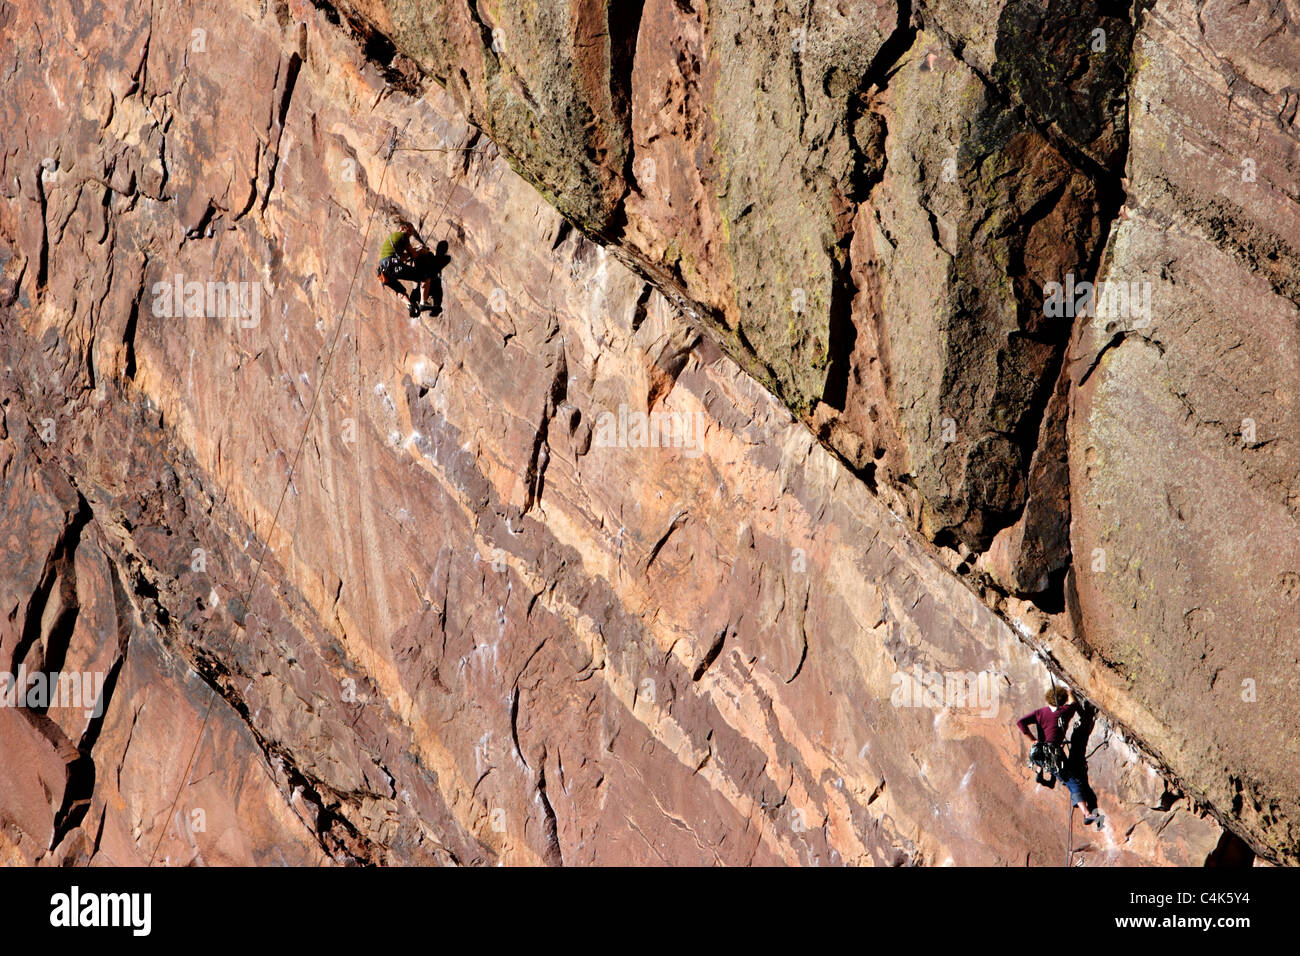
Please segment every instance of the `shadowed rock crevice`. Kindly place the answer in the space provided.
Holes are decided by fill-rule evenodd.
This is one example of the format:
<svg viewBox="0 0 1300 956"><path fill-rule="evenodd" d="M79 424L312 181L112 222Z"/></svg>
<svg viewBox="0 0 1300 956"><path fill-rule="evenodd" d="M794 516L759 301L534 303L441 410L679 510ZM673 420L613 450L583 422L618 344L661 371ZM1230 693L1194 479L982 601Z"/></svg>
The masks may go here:
<svg viewBox="0 0 1300 956"><path fill-rule="evenodd" d="M558 833L558 825L555 811L548 796L545 768L547 751L543 748L538 764L537 777L537 794L543 815L543 823L546 848L545 858L548 865L555 866L564 866L564 860Z"/></svg>
<svg viewBox="0 0 1300 956"><path fill-rule="evenodd" d="M45 562L45 568L28 605L20 637L15 645L7 673L16 673L20 665L31 663L31 671L57 671L62 667L80 610L74 557L91 515L86 501L78 494L76 505ZM39 644L40 659L28 662L27 654ZM47 621L48 610L53 610L54 616ZM52 598L57 602L51 607Z"/></svg>
<svg viewBox="0 0 1300 956"><path fill-rule="evenodd" d="M609 58L610 99L614 114L621 123L623 137L629 145L633 141L632 118L633 88L633 72L645 0L625 0L625 2L608 4ZM617 202L606 231L609 237L615 241L621 240L626 224L626 193L635 187L634 152L628 148L621 173L626 189Z"/></svg>
<svg viewBox="0 0 1300 956"><path fill-rule="evenodd" d="M344 25L359 44L366 60L378 68L389 87L412 96L419 95L422 85L419 71L412 69L410 63L403 63L398 60L399 52L391 36L379 29L366 18L355 15L329 0L310 0L313 7L320 11L334 25ZM305 60L306 50L298 50L298 55Z"/></svg>

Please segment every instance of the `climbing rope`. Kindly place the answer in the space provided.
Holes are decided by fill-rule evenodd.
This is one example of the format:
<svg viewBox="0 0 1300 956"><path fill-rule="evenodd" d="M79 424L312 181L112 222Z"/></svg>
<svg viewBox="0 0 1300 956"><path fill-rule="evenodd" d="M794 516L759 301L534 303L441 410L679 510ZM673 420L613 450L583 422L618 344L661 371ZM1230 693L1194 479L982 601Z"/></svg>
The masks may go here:
<svg viewBox="0 0 1300 956"><path fill-rule="evenodd" d="M1067 833L1067 847L1066 868L1070 867L1072 861L1073 853L1072 832L1073 828L1074 804L1067 789L1068 814Z"/></svg>
<svg viewBox="0 0 1300 956"><path fill-rule="evenodd" d="M318 402L332 366L338 341L355 288L361 265L369 245L375 210L383 189L398 139L405 131L409 119L400 132L394 128L385 147L385 160L378 187L373 196L368 213L365 232L358 253L343 306L326 354L324 368L319 377L286 479L275 509L269 532L264 539L253 573L243 597L244 614L249 613L251 597L264 563L267 551L276 531L284 502L297 470ZM214 686L183 774L165 819L170 822L193 770L197 753L207 729L219 690ZM168 829L164 823L147 864L152 867Z"/></svg>
<svg viewBox="0 0 1300 956"><path fill-rule="evenodd" d="M439 214L438 219L445 222L446 227L442 237L444 241L450 236L451 224L452 220L443 218L450 203L454 190L449 190L448 195ZM432 337L437 338L437 333L426 325L423 312L421 312L418 319L421 328ZM503 177L507 167L503 163L502 168L493 184L494 190ZM480 151L483 147L457 147L452 149L461 151L476 152ZM467 199L457 210L457 219L471 200ZM461 179L468 169L467 163L461 174Z"/></svg>
<svg viewBox="0 0 1300 956"><path fill-rule="evenodd" d="M361 538L361 562L367 634L374 634L374 603L371 598L368 580L368 562L365 556L369 554L366 526L363 513L361 488L362 482L361 451L359 443L355 459L355 496L356 516ZM355 316L354 339L356 397L355 407L359 408L362 401L361 356L361 320ZM389 147L389 157L398 152L476 152L481 147L400 147L396 145L401 134L395 133ZM455 191L454 187L447 191L447 197L434 222L442 222L448 206ZM363 642L363 653L367 653L367 670L374 674L373 655L369 654L369 645ZM458 184L464 175L463 169L457 177ZM419 289L423 283L413 279ZM419 324L424 327L422 313ZM448 224L447 235L451 231Z"/></svg>
<svg viewBox="0 0 1300 956"><path fill-rule="evenodd" d="M361 493L361 465L362 445L358 435L357 446L354 456L355 476L354 481L357 525L360 538L361 566L363 585L363 600L366 618L366 635L374 635L373 609L368 580L368 547ZM354 344L356 392L353 407L354 418L352 427L357 428L362 398L362 388L360 350L361 322L359 316L354 315ZM395 129L388 143L384 175L397 149L397 143L409 125L409 119L400 132ZM367 673L375 674L373 658L367 641L363 640L362 647ZM371 217L367 224L366 238L363 250L368 246L369 230L372 223L375 204L371 206ZM383 176L381 175L380 189L378 194L382 194ZM358 707L357 720L362 708Z"/></svg>

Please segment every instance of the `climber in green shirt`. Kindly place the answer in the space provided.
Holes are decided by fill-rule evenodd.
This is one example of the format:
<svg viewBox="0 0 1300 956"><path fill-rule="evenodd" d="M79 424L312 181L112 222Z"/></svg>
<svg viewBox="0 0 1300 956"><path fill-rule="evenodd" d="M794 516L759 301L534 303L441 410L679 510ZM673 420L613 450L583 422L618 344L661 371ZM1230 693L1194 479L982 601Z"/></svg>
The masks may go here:
<svg viewBox="0 0 1300 956"><path fill-rule="evenodd" d="M382 284L408 300L410 316L414 318L423 308L439 315L441 311L440 294L434 296L433 287L446 256L432 254L410 221L396 219L393 224L397 227L387 237L381 247L377 273ZM408 294L401 280L411 280L412 286ZM439 253L445 250L446 244L440 243Z"/></svg>
<svg viewBox="0 0 1300 956"><path fill-rule="evenodd" d="M380 256L381 261L391 259L405 252L408 248L411 236L408 232L400 230L390 233L381 247Z"/></svg>

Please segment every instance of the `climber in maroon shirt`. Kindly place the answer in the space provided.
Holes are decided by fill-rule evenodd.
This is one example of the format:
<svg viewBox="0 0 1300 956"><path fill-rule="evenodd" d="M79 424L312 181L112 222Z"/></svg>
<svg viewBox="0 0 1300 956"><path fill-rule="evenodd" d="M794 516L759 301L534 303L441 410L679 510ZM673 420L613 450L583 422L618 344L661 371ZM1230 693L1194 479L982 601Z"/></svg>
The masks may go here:
<svg viewBox="0 0 1300 956"><path fill-rule="evenodd" d="M1085 714L1075 741L1071 744L1071 757L1067 758L1064 747L1068 729L1075 715L1080 709L1071 692L1067 688L1053 686L1046 694L1047 706L1025 715L1017 723L1018 728L1034 742L1030 755L1030 763L1037 768L1036 783L1053 789L1058 778L1070 789L1072 805L1082 805L1085 809L1084 825L1095 824L1101 829L1103 817L1097 810L1097 800L1087 781L1086 763L1083 753L1091 727L1091 708ZM1031 731L1032 725L1038 726L1038 738ZM1051 775L1045 779L1044 771Z"/></svg>
<svg viewBox="0 0 1300 956"><path fill-rule="evenodd" d="M1066 731L1077 709L1072 693L1066 688L1053 686L1046 694L1047 705L1020 718L1017 724L1022 733L1031 739L1035 738L1029 727L1036 724L1039 729L1038 741L1059 746L1064 744L1066 737Z"/></svg>
<svg viewBox="0 0 1300 956"><path fill-rule="evenodd" d="M1078 708L1072 695L1066 688L1054 686L1046 692L1047 706L1025 715L1016 723L1021 732L1035 742L1030 755L1030 762L1038 767L1036 782L1049 788L1053 787L1065 762L1064 745L1068 728ZM1038 728L1038 735L1036 739L1031 729L1035 724ZM1050 774L1049 778L1044 778L1044 770Z"/></svg>

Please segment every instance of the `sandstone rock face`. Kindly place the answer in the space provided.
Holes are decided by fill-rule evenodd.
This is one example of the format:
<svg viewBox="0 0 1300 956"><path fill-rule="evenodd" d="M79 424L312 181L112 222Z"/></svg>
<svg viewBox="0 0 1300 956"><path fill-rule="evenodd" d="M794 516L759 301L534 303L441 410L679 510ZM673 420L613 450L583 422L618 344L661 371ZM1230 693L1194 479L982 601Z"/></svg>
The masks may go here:
<svg viewBox="0 0 1300 956"><path fill-rule="evenodd" d="M1282 6L1160 2L1149 11L1135 40L1127 208L1110 237L1100 279L1140 296L1141 308L1120 301L1079 328L1071 360L1073 382L1069 448L1078 629L1088 653L1112 663L1142 715L1132 724L1219 805L1231 807L1256 842L1280 848L1296 846L1300 756L1291 701L1300 662L1300 454L1296 384L1300 379L1300 212L1297 202L1295 79L1300 30ZM1214 733L1194 732L1209 713Z"/></svg>
<svg viewBox="0 0 1300 956"><path fill-rule="evenodd" d="M1224 618L1254 624L1273 598L1262 576L1247 604L1223 581L1234 565L1171 571L1135 608L1151 640L1126 647L1142 523L1101 526L1147 505L1107 469L1169 468L1113 433L1133 375L1182 375L1197 388L1195 339L1172 371L1149 368L1155 346L1044 322L1041 285L1098 260L1109 229L1105 270L1158 246L1110 224L1107 172L1125 157L1113 62L1128 62L1126 22L1085 4L1002 4L995 28L963 5L803 4L776 13L702 4L297 3L126 4L110 16L61 1L43 10L25 2L0 5L8 36L0 161L0 454L6 570L0 583L0 669L105 674L99 707L0 707L0 749L30 771L0 798L0 855L22 863L700 863L1061 865L1067 855L1065 798L1030 786L1014 718L1037 706L1051 667L1100 703L1089 770L1109 826L1072 847L1084 864L1204 863L1229 825L1269 857L1289 859L1293 784L1257 741L1206 735L1193 679L1262 661L1294 632L1199 657L1167 620L1188 588L1219 587ZM448 243L443 315L412 320L370 273L388 208ZM1067 519L1075 555L1107 548L1108 577L1070 570L1075 643L1035 608L965 584L973 561L926 539L987 545L988 575L1008 590L1036 594L1065 573ZM1260 266L1233 280L1254 290L1286 362L1285 270ZM1257 473L1213 493L1272 495L1290 453L1278 446ZM1082 11L1104 23L1110 50L1094 61L1059 24ZM1261 669L1256 724L1287 734L1286 714ZM1040 96L1046 60L1023 60L1024 44L1061 56L1061 98ZM1263 46L1241 68L1276 81ZM1265 230L1242 219L1234 233L1261 250ZM1177 673L1184 700L1155 690ZM1149 430L1170 414L1151 397Z"/></svg>
<svg viewBox="0 0 1300 956"><path fill-rule="evenodd" d="M1041 318L1042 285L1072 271L1090 273L1119 199L1112 183L1124 163L1126 66L1133 28L1126 17L1093 0L919 5L869 1L743 5L696 0L512 4L345 1L339 5L360 29L390 36L395 49L446 85L471 118L490 132L519 170L590 236L601 240L711 329L731 356L805 420L860 474L884 478L928 534L983 548L1024 509L1031 455L1069 330Z"/></svg>
<svg viewBox="0 0 1300 956"><path fill-rule="evenodd" d="M880 277L879 307L901 435L923 502L923 527L935 534L949 528L970 543L986 542L1024 508L1027 492L1027 450L1032 450L1063 342L1041 313L1041 287L1085 260L1101 234L1095 185L1041 134L989 91L981 77L961 62L926 70L909 63L893 79L890 90L895 107L884 177L872 203L877 207L872 244ZM916 38L923 49L938 45L924 32ZM946 108L951 102L968 104L969 114ZM1038 298L1036 313L1027 305Z"/></svg>

